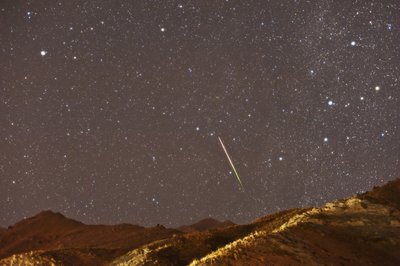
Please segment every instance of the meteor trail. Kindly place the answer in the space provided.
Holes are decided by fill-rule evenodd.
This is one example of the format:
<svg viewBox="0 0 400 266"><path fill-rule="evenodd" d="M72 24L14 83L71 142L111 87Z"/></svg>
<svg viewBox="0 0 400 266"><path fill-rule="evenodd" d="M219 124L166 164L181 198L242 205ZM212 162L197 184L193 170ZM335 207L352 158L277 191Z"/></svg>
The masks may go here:
<svg viewBox="0 0 400 266"><path fill-rule="evenodd" d="M227 151L220 137L218 137L220 143L225 153L232 168L237 179L241 186L244 192L244 187L239 176L237 171Z"/></svg>

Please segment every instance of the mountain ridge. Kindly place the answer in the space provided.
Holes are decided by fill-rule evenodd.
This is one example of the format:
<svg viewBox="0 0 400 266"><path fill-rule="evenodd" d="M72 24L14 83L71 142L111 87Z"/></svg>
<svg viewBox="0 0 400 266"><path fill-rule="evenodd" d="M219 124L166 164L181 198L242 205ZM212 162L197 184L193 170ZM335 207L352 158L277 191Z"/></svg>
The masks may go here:
<svg viewBox="0 0 400 266"><path fill-rule="evenodd" d="M400 178L362 194L330 202L320 207L301 208L287 210L261 217L248 224L236 225L229 221L221 222L211 218L204 219L194 224L170 230L160 225L148 228L136 225L124 224L111 226L97 225L89 225L67 218L61 214L46 211L17 223L9 229L0 230L0 265L36 264L47 265L190 265L317 265L325 264L336 265L400 265L400 182ZM50 224L55 228L49 229Z"/></svg>
<svg viewBox="0 0 400 266"><path fill-rule="evenodd" d="M189 225L185 225L177 227L177 229L181 231L186 233L199 232L212 229L222 228L234 225L236 224L229 220L222 221L222 222L212 218L205 218L193 224Z"/></svg>
<svg viewBox="0 0 400 266"><path fill-rule="evenodd" d="M174 229L167 229L161 226L146 228L142 226L129 224L109 225L88 225L65 217L64 215L50 211L43 211L32 217L23 220L3 231L0 236L0 259L16 254L38 250L52 251L57 250L81 249L101 251L106 251L98 256L107 259L116 255L121 255L133 248L149 242L168 237L182 232Z"/></svg>

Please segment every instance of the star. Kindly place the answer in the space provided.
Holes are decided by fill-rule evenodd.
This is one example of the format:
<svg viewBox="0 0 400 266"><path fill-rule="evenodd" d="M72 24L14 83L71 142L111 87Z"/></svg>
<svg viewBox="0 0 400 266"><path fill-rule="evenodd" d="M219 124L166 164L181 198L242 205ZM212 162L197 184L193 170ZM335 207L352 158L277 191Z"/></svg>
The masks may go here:
<svg viewBox="0 0 400 266"><path fill-rule="evenodd" d="M77 0L69 0L67 5L61 1L49 1L45 6L38 1L8 1L0 7L2 19L1 36L4 41L0 73L3 85L0 94L1 115L0 140L0 195L7 204L0 205L0 227L5 227L44 208L65 212L86 223L106 223L133 222L146 226L162 223L177 227L190 221L203 219L205 214L216 214L216 219L228 218L238 223L245 223L275 210L306 205L321 205L326 199L344 198L400 175L398 124L399 103L398 90L400 73L397 23L400 19L397 0L388 0L383 6L378 0L362 1L293 1L280 1L277 6L264 1L164 1L158 5L151 5L146 1L97 1L93 5ZM239 192L217 140L217 136L222 136L246 188L244 194ZM156 201L162 202L163 209L157 207ZM92 199L97 208L88 204Z"/></svg>

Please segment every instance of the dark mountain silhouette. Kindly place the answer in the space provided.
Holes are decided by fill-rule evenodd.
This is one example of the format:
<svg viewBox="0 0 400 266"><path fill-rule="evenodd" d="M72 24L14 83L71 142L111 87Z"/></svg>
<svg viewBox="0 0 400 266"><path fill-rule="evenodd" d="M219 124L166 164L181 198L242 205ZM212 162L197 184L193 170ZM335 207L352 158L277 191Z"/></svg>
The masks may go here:
<svg viewBox="0 0 400 266"><path fill-rule="evenodd" d="M63 257L76 256L79 258L68 258L74 261L79 259L83 255L89 252L94 261L101 261L109 259L122 254L134 248L153 241L169 237L180 232L173 229L169 229L159 226L151 228L145 228L141 226L127 224L111 225L86 225L80 222L64 217L62 214L49 211L44 211L37 215L17 223L13 226L3 232L0 239L0 259L15 254L35 250L44 250L48 251L61 250L69 250Z"/></svg>
<svg viewBox="0 0 400 266"><path fill-rule="evenodd" d="M162 226L150 228L126 224L112 226L96 225L86 225L67 218L60 214L47 211L22 221L7 229L0 231L0 265L137 265L400 265L400 178L366 193L345 199L331 202L321 207L288 210L262 217L244 225L235 225L230 221L222 222L209 218L188 226L181 226L179 230L167 229Z"/></svg>
<svg viewBox="0 0 400 266"><path fill-rule="evenodd" d="M228 220L221 222L212 218L208 218L200 221L194 224L181 226L177 228L179 230L186 233L199 232L208 230L213 229L222 228L230 226L235 225L234 223Z"/></svg>

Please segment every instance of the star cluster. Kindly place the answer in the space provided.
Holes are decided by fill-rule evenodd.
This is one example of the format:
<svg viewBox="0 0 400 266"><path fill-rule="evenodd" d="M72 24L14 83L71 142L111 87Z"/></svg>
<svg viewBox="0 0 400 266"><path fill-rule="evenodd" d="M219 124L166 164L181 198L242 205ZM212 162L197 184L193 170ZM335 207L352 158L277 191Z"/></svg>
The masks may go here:
<svg viewBox="0 0 400 266"><path fill-rule="evenodd" d="M282 209L315 205L364 191L400 175L400 32L400 4L397 0L336 1L332 0L206 1L77 1L25 1L5 0L0 3L1 46L0 57L0 225L5 226L45 209L60 211L70 217L89 223L133 223L145 225L160 223L170 226L185 224L210 216L221 220L228 219L241 223ZM218 142L218 135L222 138L243 181L244 191L240 187Z"/></svg>

